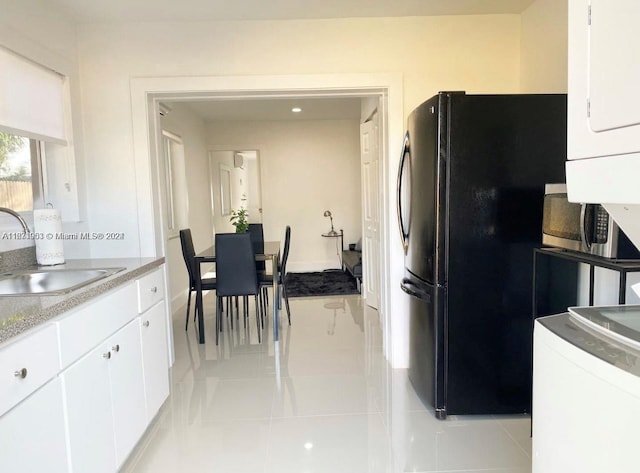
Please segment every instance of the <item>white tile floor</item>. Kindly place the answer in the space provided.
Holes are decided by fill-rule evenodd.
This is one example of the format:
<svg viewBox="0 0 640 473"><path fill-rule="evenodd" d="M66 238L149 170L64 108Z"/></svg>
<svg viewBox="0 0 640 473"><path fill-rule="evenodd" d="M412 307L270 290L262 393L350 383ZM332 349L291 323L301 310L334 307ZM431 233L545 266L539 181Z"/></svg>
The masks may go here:
<svg viewBox="0 0 640 473"><path fill-rule="evenodd" d="M213 298L207 297L206 345L197 345L193 324L184 332L184 308L174 315L174 330L176 362L171 372L171 395L122 471L129 473L221 472L230 473L356 473L445 472L530 473L531 443L529 437L529 419L525 417L454 417L440 422L418 399L404 370L391 370L384 359L377 312L366 307L359 296L291 299L292 327L283 324L278 352L274 348L271 325L264 330L270 338L258 345L253 315L248 330L225 326L220 346L215 345Z"/></svg>

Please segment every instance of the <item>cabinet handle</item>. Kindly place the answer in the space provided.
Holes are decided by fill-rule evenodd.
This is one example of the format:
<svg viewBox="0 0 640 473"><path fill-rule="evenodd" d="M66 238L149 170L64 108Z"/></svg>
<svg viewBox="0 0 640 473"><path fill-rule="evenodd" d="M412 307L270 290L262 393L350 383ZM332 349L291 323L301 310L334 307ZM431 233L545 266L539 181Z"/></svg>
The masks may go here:
<svg viewBox="0 0 640 473"><path fill-rule="evenodd" d="M120 347L118 343L117 345L113 346L112 349L113 351L118 352L120 351Z"/></svg>
<svg viewBox="0 0 640 473"><path fill-rule="evenodd" d="M156 286L155 286L151 288L151 292L153 293L157 293L157 289L158 290Z"/></svg>
<svg viewBox="0 0 640 473"><path fill-rule="evenodd" d="M143 323L144 327L149 327L150 323L150 321L146 320L148 321L146 321Z"/></svg>
<svg viewBox="0 0 640 473"><path fill-rule="evenodd" d="M112 358L111 357L111 353L110 351L102 354L103 358L108 359Z"/></svg>
<svg viewBox="0 0 640 473"><path fill-rule="evenodd" d="M26 368L23 368L19 370L14 372L14 376L17 378L24 379L27 377L28 372Z"/></svg>

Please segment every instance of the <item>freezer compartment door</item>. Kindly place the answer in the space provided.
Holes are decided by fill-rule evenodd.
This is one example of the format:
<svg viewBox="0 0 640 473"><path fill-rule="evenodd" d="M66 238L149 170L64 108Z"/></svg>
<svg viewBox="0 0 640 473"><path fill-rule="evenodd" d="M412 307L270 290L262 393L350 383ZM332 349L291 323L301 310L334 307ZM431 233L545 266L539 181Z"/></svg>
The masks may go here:
<svg viewBox="0 0 640 473"><path fill-rule="evenodd" d="M444 366L444 325L443 316L438 310L444 299L444 288L424 284L406 277L401 284L402 291L410 295L409 372L409 377L419 397L425 405L435 408L437 416L441 418L446 418Z"/></svg>

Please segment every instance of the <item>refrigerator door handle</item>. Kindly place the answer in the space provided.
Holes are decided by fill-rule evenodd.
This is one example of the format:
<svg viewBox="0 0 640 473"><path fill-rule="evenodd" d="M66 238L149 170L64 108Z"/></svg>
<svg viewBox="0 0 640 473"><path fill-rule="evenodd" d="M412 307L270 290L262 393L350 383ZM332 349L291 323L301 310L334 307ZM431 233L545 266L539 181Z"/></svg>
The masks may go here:
<svg viewBox="0 0 640 473"><path fill-rule="evenodd" d="M410 160L410 140L409 133L407 132L404 139L398 173L397 188L397 208L399 227L401 236L401 240L405 254L407 254L408 248L409 229L405 227L405 223L403 218L402 197L402 190L405 164L405 160L408 155ZM410 213L412 208L409 205L409 221L411 221ZM410 161L408 161L408 165L410 166ZM408 192L412 192L410 188Z"/></svg>
<svg viewBox="0 0 640 473"><path fill-rule="evenodd" d="M410 279L404 278L401 283L401 287L402 291L410 295L426 301L430 303L432 298L431 294L428 293L422 290L414 283Z"/></svg>

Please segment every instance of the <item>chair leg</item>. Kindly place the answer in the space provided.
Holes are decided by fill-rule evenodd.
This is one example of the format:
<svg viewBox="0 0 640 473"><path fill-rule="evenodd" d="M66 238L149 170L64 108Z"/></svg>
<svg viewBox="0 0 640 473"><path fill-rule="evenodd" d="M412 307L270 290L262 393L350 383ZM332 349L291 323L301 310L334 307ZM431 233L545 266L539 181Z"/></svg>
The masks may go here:
<svg viewBox="0 0 640 473"><path fill-rule="evenodd" d="M256 308L255 312L256 318L257 327L258 339L259 343L261 343L261 335L260 320L258 304L258 296L255 296L255 300Z"/></svg>
<svg viewBox="0 0 640 473"><path fill-rule="evenodd" d="M247 324L246 324L248 312L248 296L243 296L243 325L246 330Z"/></svg>
<svg viewBox="0 0 640 473"><path fill-rule="evenodd" d="M260 318L261 328L264 329L264 323L266 308L262 294L259 295L260 299Z"/></svg>
<svg viewBox="0 0 640 473"><path fill-rule="evenodd" d="M219 327L221 324L221 310L222 304L221 297L218 296L216 302L216 326L215 330L216 334L216 345L218 345L219 341Z"/></svg>
<svg viewBox="0 0 640 473"><path fill-rule="evenodd" d="M285 303L289 325L291 325L290 311L288 297L286 287L284 283L282 285L282 292Z"/></svg>
<svg viewBox="0 0 640 473"><path fill-rule="evenodd" d="M191 288L189 291L187 308L186 312L186 316L185 331L187 331L188 330L188 326L190 310L191 299L192 293Z"/></svg>
<svg viewBox="0 0 640 473"><path fill-rule="evenodd" d="M225 297L224 296L220 298L220 316L219 331L222 332L222 322L223 306L225 301ZM228 297L226 298L227 306L227 315L228 313L228 308L229 310L228 303Z"/></svg>

